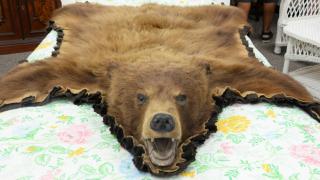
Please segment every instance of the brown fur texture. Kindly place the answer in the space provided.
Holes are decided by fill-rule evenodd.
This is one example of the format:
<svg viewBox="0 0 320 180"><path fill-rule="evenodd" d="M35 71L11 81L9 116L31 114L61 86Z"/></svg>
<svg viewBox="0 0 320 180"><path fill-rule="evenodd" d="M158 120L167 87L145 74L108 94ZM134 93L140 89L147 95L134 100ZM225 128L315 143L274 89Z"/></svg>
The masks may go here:
<svg viewBox="0 0 320 180"><path fill-rule="evenodd" d="M195 135L205 132L204 124L210 117L211 113L215 108L212 96L221 95L227 86L242 93L254 92L269 97L276 94L283 94L303 102L313 102L312 98L305 88L288 76L277 71L263 66L255 59L248 57L246 49L241 43L238 30L246 24L243 12L235 8L220 6L180 7L155 5L151 4L140 7L109 7L87 4L75 4L57 10L53 19L59 27L63 27L65 35L58 57L28 64L21 64L0 79L0 105L19 102L24 98L30 96L36 96L35 102L42 102L54 86L61 86L74 92L86 89L90 92L102 92L103 100L108 103L108 114L114 117L119 125L124 129L125 136L132 136L137 144L143 144L142 136L165 137L180 138L180 144ZM171 113L176 119L178 127L176 131L166 134L157 134L145 126L154 113L163 111ZM184 161L179 151L175 163L166 167L155 167L146 154L143 162L149 164L152 173L165 172L173 172L177 170L177 163ZM186 95L188 99L186 104L178 105L174 98L180 94ZM148 101L143 104L139 103L136 98L139 93L147 95Z"/></svg>

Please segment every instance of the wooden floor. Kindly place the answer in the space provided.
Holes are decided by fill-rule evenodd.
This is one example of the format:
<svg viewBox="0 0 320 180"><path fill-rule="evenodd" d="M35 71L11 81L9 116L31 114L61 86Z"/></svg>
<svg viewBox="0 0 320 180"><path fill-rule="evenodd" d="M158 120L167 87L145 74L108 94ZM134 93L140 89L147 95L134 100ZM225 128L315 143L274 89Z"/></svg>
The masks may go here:
<svg viewBox="0 0 320 180"><path fill-rule="evenodd" d="M19 61L26 59L31 52L27 52L23 53L13 54L4 55L0 55L0 76L1 76L7 72L9 70L18 64Z"/></svg>

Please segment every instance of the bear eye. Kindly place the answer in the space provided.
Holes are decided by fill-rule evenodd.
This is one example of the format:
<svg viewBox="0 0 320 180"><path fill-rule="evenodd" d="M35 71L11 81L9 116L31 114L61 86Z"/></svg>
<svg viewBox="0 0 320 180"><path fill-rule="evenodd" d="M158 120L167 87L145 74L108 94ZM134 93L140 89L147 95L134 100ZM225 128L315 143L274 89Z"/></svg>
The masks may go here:
<svg viewBox="0 0 320 180"><path fill-rule="evenodd" d="M176 102L180 105L185 105L185 104L187 100L187 96L182 94L183 95L180 95L176 96Z"/></svg>
<svg viewBox="0 0 320 180"><path fill-rule="evenodd" d="M143 94L139 94L141 93L137 94L137 98L139 103L142 104L144 104L147 100L147 96Z"/></svg>

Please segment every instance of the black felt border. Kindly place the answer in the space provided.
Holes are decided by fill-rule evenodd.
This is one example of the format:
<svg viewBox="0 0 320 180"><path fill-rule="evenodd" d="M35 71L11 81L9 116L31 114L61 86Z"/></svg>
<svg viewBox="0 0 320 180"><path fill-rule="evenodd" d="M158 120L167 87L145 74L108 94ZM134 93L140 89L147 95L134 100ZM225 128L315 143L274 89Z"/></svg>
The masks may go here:
<svg viewBox="0 0 320 180"><path fill-rule="evenodd" d="M51 55L53 56L51 57L55 57L58 56L61 45L63 41L64 35L63 28L57 26L54 21L49 21L49 26L48 24L47 32L50 32L52 30L56 31L58 35L57 36L57 40L56 38L57 43L54 47L54 50Z"/></svg>
<svg viewBox="0 0 320 180"><path fill-rule="evenodd" d="M249 34L250 33L250 29L252 29L248 26L243 26L243 27L239 29L240 40L241 40L242 45L244 45L246 50L247 50L248 56L249 57L254 58L263 65L265 66L265 64L257 58L254 52L253 48L249 47L249 43L248 42L245 38L245 36ZM269 67L272 68L274 67Z"/></svg>
<svg viewBox="0 0 320 180"><path fill-rule="evenodd" d="M253 48L249 47L249 43L248 42L245 38L245 36L249 34L250 30L250 27L248 26L243 26L243 28L240 28L239 31L240 39L242 43L245 47L248 53L248 56L251 57L255 58L257 59L254 53Z"/></svg>
<svg viewBox="0 0 320 180"><path fill-rule="evenodd" d="M40 106L46 104L50 102L54 99L67 99L73 102L74 104L79 105L85 103L94 104L93 108L96 110L97 108L97 113L101 115L104 111L100 108L99 110L99 104L100 106L102 100L101 93L97 92L93 94L89 94L87 90L85 89L84 89L78 93L73 93L69 90L65 90L65 93L60 91L64 91L62 87L56 86L50 92L44 101L40 102L35 102L35 98L34 96L30 96L23 99L18 103L4 104L4 105L0 107L0 112L23 107L36 106Z"/></svg>

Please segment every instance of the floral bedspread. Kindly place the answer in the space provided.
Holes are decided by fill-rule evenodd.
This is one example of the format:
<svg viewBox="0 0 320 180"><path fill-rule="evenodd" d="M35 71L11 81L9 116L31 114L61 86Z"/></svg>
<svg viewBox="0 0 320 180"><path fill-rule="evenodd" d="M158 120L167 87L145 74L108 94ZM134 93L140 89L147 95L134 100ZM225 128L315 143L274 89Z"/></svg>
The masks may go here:
<svg viewBox="0 0 320 180"><path fill-rule="evenodd" d="M0 175L1 179L31 180L36 179L44 180L111 179L137 179L144 180L157 178L137 170L132 163L132 156L120 146L115 137L111 135L108 129L102 122L102 118L94 112L90 105L83 105L77 106L65 100L58 100L40 107L31 107L12 110L0 113ZM195 161L182 173L169 179L263 179L287 179L291 180L320 179L320 124L300 109L294 108L278 107L270 104L262 103L254 105L243 105L237 104L228 107L220 114L217 124L218 132L212 135L198 150ZM32 61L49 57L55 43L56 34L53 30L27 60ZM271 66L264 58L255 47L254 52L265 65ZM253 46L248 37L249 45Z"/></svg>
<svg viewBox="0 0 320 180"><path fill-rule="evenodd" d="M132 157L125 149L121 148L117 141L102 122L102 118L94 112L90 105L83 105L77 106L68 101L60 100L41 107L31 107L7 111L0 114L0 179L17 179L21 180L38 179L44 180L91 179L156 179L147 173L143 173L137 170L131 161ZM181 174L171 178L184 179L208 179L271 179L320 179L320 125L313 119L298 108L285 108L263 103L255 105L235 105L225 108L220 115L217 124L218 132L212 135L198 150L195 161Z"/></svg>

